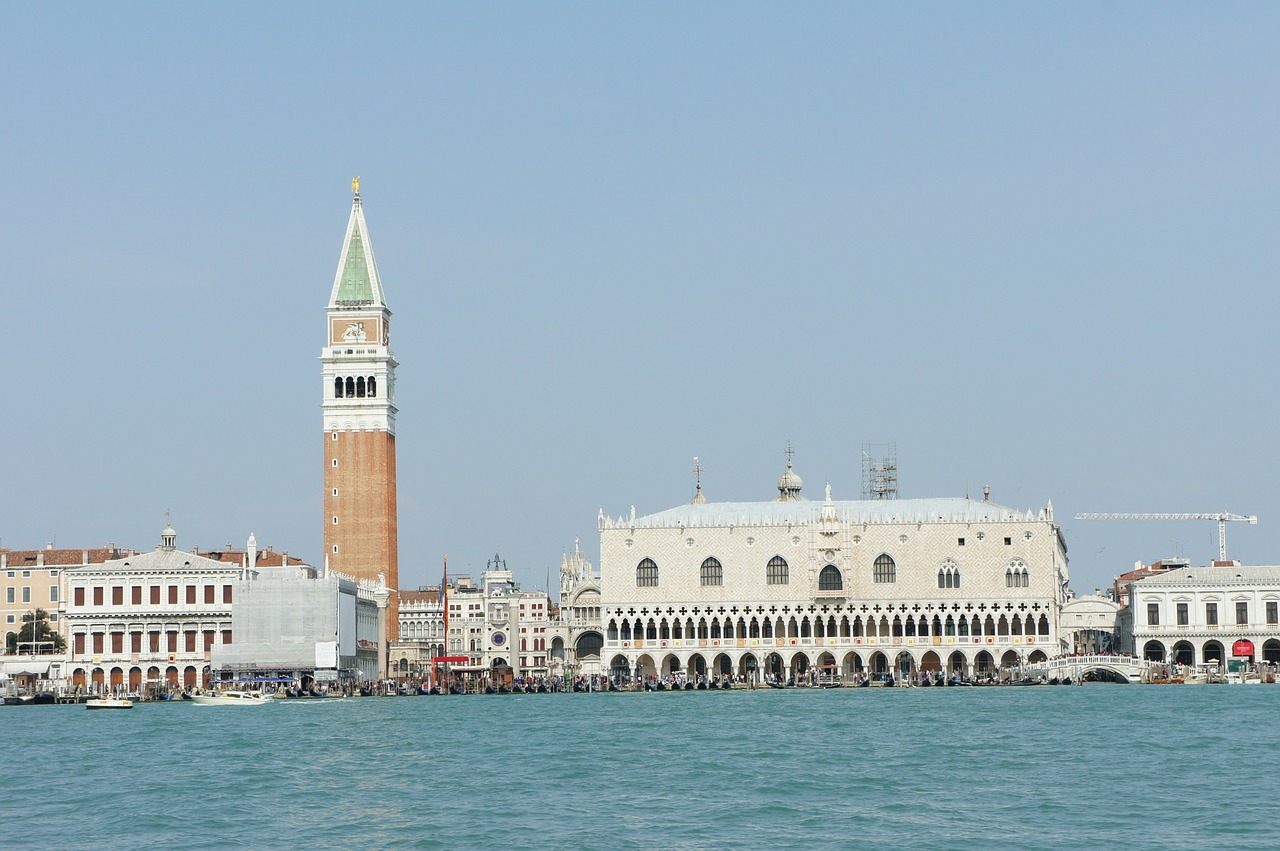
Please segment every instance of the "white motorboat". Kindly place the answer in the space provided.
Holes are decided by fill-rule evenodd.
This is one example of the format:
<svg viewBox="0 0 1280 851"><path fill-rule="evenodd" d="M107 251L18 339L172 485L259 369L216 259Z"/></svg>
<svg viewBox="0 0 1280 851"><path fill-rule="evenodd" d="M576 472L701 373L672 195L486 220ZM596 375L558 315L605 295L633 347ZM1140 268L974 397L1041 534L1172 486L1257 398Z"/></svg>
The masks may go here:
<svg viewBox="0 0 1280 851"><path fill-rule="evenodd" d="M191 700L198 705L226 706L231 705L265 705L272 701L273 695L261 692L241 691L227 691L211 694L191 694Z"/></svg>
<svg viewBox="0 0 1280 851"><path fill-rule="evenodd" d="M86 708L90 710L107 709L132 709L134 705L132 701L124 698L114 697L105 697L87 700L85 704Z"/></svg>

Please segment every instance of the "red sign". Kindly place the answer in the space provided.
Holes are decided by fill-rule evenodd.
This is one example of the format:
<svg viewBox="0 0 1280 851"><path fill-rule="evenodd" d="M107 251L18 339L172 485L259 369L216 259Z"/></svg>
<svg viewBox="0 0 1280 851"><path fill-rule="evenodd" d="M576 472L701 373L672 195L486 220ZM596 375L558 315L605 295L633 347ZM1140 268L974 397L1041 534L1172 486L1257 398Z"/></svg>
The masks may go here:
<svg viewBox="0 0 1280 851"><path fill-rule="evenodd" d="M1238 657L1253 656L1255 652L1254 644L1250 641L1246 640L1239 640L1234 642L1232 654Z"/></svg>

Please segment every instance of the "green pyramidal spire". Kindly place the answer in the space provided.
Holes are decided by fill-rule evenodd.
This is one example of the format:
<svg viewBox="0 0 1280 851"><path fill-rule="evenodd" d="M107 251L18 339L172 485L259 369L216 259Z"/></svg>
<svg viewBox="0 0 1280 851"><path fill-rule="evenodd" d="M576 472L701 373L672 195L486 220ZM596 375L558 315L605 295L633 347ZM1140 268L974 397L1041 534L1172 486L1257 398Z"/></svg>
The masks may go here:
<svg viewBox="0 0 1280 851"><path fill-rule="evenodd" d="M354 197L352 208L330 300L329 307L386 307L385 298L371 244L359 194L359 183L358 178L352 183Z"/></svg>

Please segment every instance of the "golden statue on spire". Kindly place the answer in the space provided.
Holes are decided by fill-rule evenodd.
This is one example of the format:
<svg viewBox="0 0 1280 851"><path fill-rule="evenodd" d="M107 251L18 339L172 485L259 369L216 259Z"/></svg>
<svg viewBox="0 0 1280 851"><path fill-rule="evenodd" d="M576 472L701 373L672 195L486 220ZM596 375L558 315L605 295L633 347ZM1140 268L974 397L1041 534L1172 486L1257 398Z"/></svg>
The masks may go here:
<svg viewBox="0 0 1280 851"><path fill-rule="evenodd" d="M360 179L358 175L352 179L352 191L354 195L358 196L360 189Z"/></svg>

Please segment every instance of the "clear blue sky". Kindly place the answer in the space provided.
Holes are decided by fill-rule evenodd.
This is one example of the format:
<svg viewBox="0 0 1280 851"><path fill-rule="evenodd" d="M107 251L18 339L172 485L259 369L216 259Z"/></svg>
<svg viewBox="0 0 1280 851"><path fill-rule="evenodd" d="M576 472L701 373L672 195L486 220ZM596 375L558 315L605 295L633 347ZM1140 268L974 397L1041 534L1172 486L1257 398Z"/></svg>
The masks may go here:
<svg viewBox="0 0 1280 851"><path fill-rule="evenodd" d="M1053 500L1071 548L1073 587L1084 594L1135 562L1180 553L1202 563L1216 554L1215 523L1076 523L1075 511L1229 511L1260 514L1259 526L1232 525L1231 553L1250 563L1280 563L1276 305L1280 129L1280 8L1274 4L642 4L363 6L346 4L66 5L3 3L0 155L9 172L2 230L5 354L0 546L155 546L169 508L182 547L242 544L247 536L317 561L322 537L320 375L324 314L357 173L393 319L398 359L400 574L406 588L437 580L444 552L455 571L477 571L498 551L527 583L539 585L577 535L595 560L597 513L655 512L690 498L692 455L702 456L709 500L772 499L788 438L812 499L830 479L837 499L858 496L861 443L897 441L903 496L981 495L1024 509Z"/></svg>

